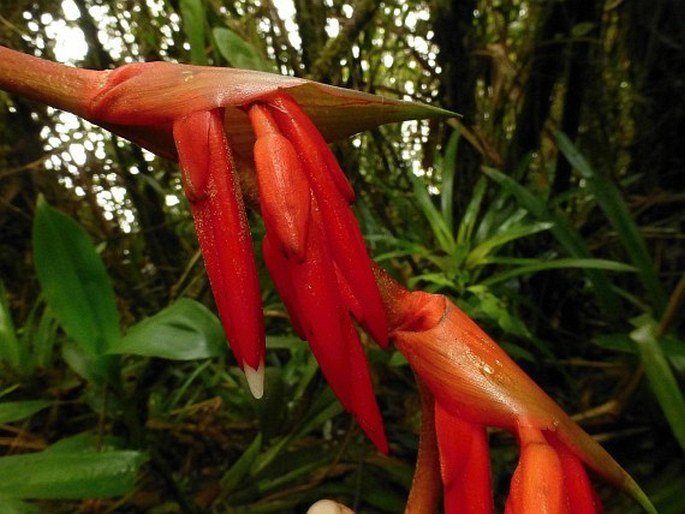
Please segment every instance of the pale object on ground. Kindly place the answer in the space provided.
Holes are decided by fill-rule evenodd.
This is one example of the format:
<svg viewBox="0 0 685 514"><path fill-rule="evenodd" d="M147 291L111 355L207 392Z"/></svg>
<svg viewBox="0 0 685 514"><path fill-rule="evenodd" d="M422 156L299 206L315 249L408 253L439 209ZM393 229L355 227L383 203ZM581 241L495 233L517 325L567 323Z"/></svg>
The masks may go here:
<svg viewBox="0 0 685 514"><path fill-rule="evenodd" d="M352 510L345 506L331 500L320 500L311 506L307 512L307 514L355 514Z"/></svg>

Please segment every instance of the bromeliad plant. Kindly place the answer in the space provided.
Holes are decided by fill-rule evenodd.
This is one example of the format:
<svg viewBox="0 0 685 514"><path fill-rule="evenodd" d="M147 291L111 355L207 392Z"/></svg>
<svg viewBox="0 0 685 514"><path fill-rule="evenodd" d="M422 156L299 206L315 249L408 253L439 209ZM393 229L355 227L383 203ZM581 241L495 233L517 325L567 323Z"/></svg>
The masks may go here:
<svg viewBox="0 0 685 514"><path fill-rule="evenodd" d="M390 100L302 80L255 72L161 63L131 64L112 71L91 71L65 67L0 47L0 88L76 113L165 157L177 159L219 314L232 350L256 398L263 394L265 342L258 278L245 205L261 212L267 232L262 242L264 260L287 309L297 334L308 342L332 390L381 452L387 453L388 446L369 371L356 328L357 323L384 349L391 340L406 357L420 382L423 416L418 464L406 512L434 512L442 499L446 512L490 513L494 511L486 427L499 427L517 434L521 451L505 512L596 513L602 510L585 471L586 466L632 496L647 512L656 512L647 497L616 461L561 410L477 325L444 296L405 290L370 260L351 207L355 194L325 142L383 123L409 118L450 114L431 107Z"/></svg>

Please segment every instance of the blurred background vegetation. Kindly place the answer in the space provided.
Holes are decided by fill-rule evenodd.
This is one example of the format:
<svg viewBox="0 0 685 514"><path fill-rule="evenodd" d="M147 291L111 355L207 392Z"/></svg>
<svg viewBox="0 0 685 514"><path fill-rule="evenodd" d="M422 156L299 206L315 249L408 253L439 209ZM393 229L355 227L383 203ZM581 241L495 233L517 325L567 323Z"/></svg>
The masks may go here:
<svg viewBox="0 0 685 514"><path fill-rule="evenodd" d="M0 3L0 45L77 66L104 69L135 61L163 60L260 69L437 105L461 113L462 118L388 125L337 143L334 149L358 193L357 212L373 256L409 287L449 294L473 317L642 484L662 512L685 513L685 432L683 311L685 127L685 4L675 0L284 0L11 0ZM269 350L266 398L252 401L220 332L176 166L73 116L0 93L0 512L237 513L302 512L318 498L333 497L363 512L401 513L411 480L417 444L418 397L410 370L399 354L367 348L390 441L390 457L379 455L333 398L306 347L293 336L284 309L261 264ZM518 454L512 435L493 430L491 440L496 501L501 507ZM638 512L621 494L598 482L608 512ZM97 319L78 309L76 297L96 306ZM77 275L89 269L90 284ZM254 233L264 230L254 216Z"/></svg>

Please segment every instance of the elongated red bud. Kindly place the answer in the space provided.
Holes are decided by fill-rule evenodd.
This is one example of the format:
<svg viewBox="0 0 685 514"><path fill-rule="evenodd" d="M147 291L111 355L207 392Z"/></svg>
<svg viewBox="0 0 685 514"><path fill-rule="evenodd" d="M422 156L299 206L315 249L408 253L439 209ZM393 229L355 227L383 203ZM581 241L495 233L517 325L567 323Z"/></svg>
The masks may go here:
<svg viewBox="0 0 685 514"><path fill-rule="evenodd" d="M421 425L419 439L419 445L415 470L411 488L405 509L405 514L415 514L432 513L437 511L442 491L441 473L439 467L439 457L435 429L435 401L432 395L420 378L416 377L420 397L421 409Z"/></svg>
<svg viewBox="0 0 685 514"><path fill-rule="evenodd" d="M357 332L349 316L342 310L340 314L342 318L341 323L347 333L346 339L351 377L352 393L350 410L354 413L357 422L381 453L387 454L389 450L382 419L373 389L370 372L364 352Z"/></svg>
<svg viewBox="0 0 685 514"><path fill-rule="evenodd" d="M310 194L309 183L295 150L290 142L279 133L267 110L262 106L255 104L249 108L249 115L257 136L254 148L254 157L259 189L261 209L267 231L280 241L288 255L302 261L305 256L305 247L310 217Z"/></svg>
<svg viewBox="0 0 685 514"><path fill-rule="evenodd" d="M342 326L340 313L344 310L338 291L334 269L324 241L317 207L314 205L312 211L313 216L307 242L307 259L301 263L291 259L286 259L287 268L296 294L298 311L303 316L309 318L301 323L305 332L305 338L308 342L324 375L335 394L346 409L351 410L352 402L351 372L348 353L347 333Z"/></svg>
<svg viewBox="0 0 685 514"><path fill-rule="evenodd" d="M554 434L550 432L545 432L544 435L548 441L556 451L561 463L564 476L566 495L567 511L573 514L598 514L602 512L601 502L595 493L593 489L584 466L577 456L572 453L565 445L561 444Z"/></svg>
<svg viewBox="0 0 685 514"><path fill-rule="evenodd" d="M366 359L352 321L348 315L339 292L334 264L325 241L320 212L314 199L311 208L312 215L305 260L301 262L284 258L291 284L295 293L295 300L290 302L297 310L299 316L308 318L300 320L305 336L327 381L343 406L354 415L360 425L381 452L387 453L388 449L379 409L376 403Z"/></svg>
<svg viewBox="0 0 685 514"><path fill-rule="evenodd" d="M315 125L290 95L283 91L279 91L270 96L270 104L292 119L292 123L300 127L304 136L313 146L317 148L323 159L323 165L320 171L326 171L332 180L338 192L346 202L351 203L355 201L355 192L326 142Z"/></svg>
<svg viewBox="0 0 685 514"><path fill-rule="evenodd" d="M467 422L449 412L436 401L435 408L435 424L440 460L441 475L444 488L444 502L445 514L490 514L494 512L488 443L485 427Z"/></svg>
<svg viewBox="0 0 685 514"><path fill-rule="evenodd" d="M277 289L287 311L289 315L291 323L296 333L302 340L306 340L305 320L300 316L300 312L305 312L298 304L297 295L288 267L287 259L278 246L279 243L272 244L269 235L266 234L262 243L262 249L264 261Z"/></svg>
<svg viewBox="0 0 685 514"><path fill-rule="evenodd" d="M566 492L564 488L564 475L560 459L556 452L547 442L541 432L536 427L519 427L520 451L519 462L511 481L510 492L505 508L505 514L527 514L533 512L556 514L572 514L567 510L566 497Z"/></svg>
<svg viewBox="0 0 685 514"><path fill-rule="evenodd" d="M238 363L246 372L251 389L256 396L260 396L265 348L263 317L259 284L247 217L244 209L242 197L223 128L223 117L220 109L207 112L198 112L177 120L173 123L173 131L185 188L190 202L200 245L221 319Z"/></svg>

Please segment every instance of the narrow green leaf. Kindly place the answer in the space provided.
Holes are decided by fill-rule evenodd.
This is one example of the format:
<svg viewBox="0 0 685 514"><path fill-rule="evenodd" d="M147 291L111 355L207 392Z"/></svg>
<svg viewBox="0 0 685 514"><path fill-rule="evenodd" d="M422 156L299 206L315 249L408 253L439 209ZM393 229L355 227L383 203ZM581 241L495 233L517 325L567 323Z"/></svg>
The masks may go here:
<svg viewBox="0 0 685 514"><path fill-rule="evenodd" d="M104 452L121 450L125 449L124 443L123 439L110 435L101 435L90 432L84 432L60 439L45 449L43 453L58 454L72 454L95 453L100 454Z"/></svg>
<svg viewBox="0 0 685 514"><path fill-rule="evenodd" d="M138 468L146 459L143 453L125 450L96 453L82 453L74 454L41 452L0 458L0 494L26 499L76 499L120 496L131 492L134 487Z"/></svg>
<svg viewBox="0 0 685 514"><path fill-rule="evenodd" d="M607 334L603 334L593 337L592 342L602 348L623 353L636 353L635 345L631 340L628 333L611 333Z"/></svg>
<svg viewBox="0 0 685 514"><path fill-rule="evenodd" d="M491 286L496 283L506 281L518 276L533 274L542 271L556 269L600 269L617 272L634 272L637 270L632 266L614 261L602 259L580 258L565 258L548 261L542 261L535 259L507 259L491 258L485 260L485 263L514 264L520 263L521 265L513 269L507 270L487 278L480 282L484 285Z"/></svg>
<svg viewBox="0 0 685 514"><path fill-rule="evenodd" d="M238 459L224 475L221 480L222 490L228 493L236 489L250 474L261 449L262 441L262 436L259 432L253 441Z"/></svg>
<svg viewBox="0 0 685 514"><path fill-rule="evenodd" d="M326 421L338 415L343 412L343 408L332 392L331 388L324 388L312 403L310 408L303 420L301 420L297 429L274 443L264 452L257 457L252 473L253 476L259 474L274 462L294 439L302 437L315 428L320 426Z"/></svg>
<svg viewBox="0 0 685 514"><path fill-rule="evenodd" d="M516 225L498 233L492 236L478 245L470 251L466 259L467 265L472 266L480 265L496 248L514 240L529 236L542 231L549 230L553 225L548 222L534 222L526 225Z"/></svg>
<svg viewBox="0 0 685 514"><path fill-rule="evenodd" d="M6 402L0 404L0 424L16 422L28 418L41 410L51 405L52 402L41 400L30 400L26 401Z"/></svg>
<svg viewBox="0 0 685 514"><path fill-rule="evenodd" d="M470 242L474 231L483 200L487 187L486 181L479 179L476 183L470 200L465 210L459 225L457 236L457 240L458 244L466 244Z"/></svg>
<svg viewBox="0 0 685 514"><path fill-rule="evenodd" d="M455 129L450 136L446 146L442 162L441 171L441 201L442 217L446 221L449 232L452 233L454 220L453 206L454 200L454 180L457 164L457 154L461 133L460 129Z"/></svg>
<svg viewBox="0 0 685 514"><path fill-rule="evenodd" d="M22 351L16 333L10 310L6 291L4 285L0 281L0 364L5 363L11 368L18 371L22 369Z"/></svg>
<svg viewBox="0 0 685 514"><path fill-rule="evenodd" d="M224 27L216 27L212 32L216 46L220 54L229 62L232 67L246 69L269 72L275 72L275 68L262 57L257 49L251 44L246 41L233 31Z"/></svg>
<svg viewBox="0 0 685 514"><path fill-rule="evenodd" d="M183 23L183 28L190 46L191 59L194 64L206 65L208 63L205 51L205 9L202 0L180 0L180 10Z"/></svg>
<svg viewBox="0 0 685 514"><path fill-rule="evenodd" d="M46 307L42 309L42 313L39 313L39 303L32 309L30 317L24 327L24 331L22 335L20 343L28 354L25 359L31 370L38 368L49 368L52 363L54 348L55 348L59 323L50 309ZM36 316L40 316L36 322L35 323Z"/></svg>
<svg viewBox="0 0 685 514"><path fill-rule="evenodd" d="M114 355L93 356L83 350L83 348L77 344L69 341L63 344L62 349L62 357L72 370L86 380L98 386L102 386L109 379L117 380L115 374L118 369L118 357Z"/></svg>
<svg viewBox="0 0 685 514"><path fill-rule="evenodd" d="M112 354L131 354L177 360L192 360L227 355L227 346L223 330L217 317L203 305L191 299L183 298L153 316L142 321L134 326L114 345L109 349Z"/></svg>
<svg viewBox="0 0 685 514"><path fill-rule="evenodd" d="M72 219L48 205L43 198L39 197L33 229L33 242L35 267L46 301L66 332L87 355L96 356L104 354L120 337L119 318L113 289L103 263L85 231Z"/></svg>
<svg viewBox="0 0 685 514"><path fill-rule="evenodd" d="M581 258L592 258L591 254L581 235L567 216L549 209L544 201L510 177L496 169L482 166L482 171L489 177L500 184L514 195L522 206L541 221L546 221L552 223L550 231L572 257ZM584 272L592 284L594 292L603 311L612 321L620 317L620 302L618 297L611 287L611 283L603 272L589 267Z"/></svg>
<svg viewBox="0 0 685 514"><path fill-rule="evenodd" d="M649 384L667 419L672 430L682 449L685 450L685 398L657 339L656 334L658 323L648 315L644 315L632 320L636 328L630 335L631 339L636 343Z"/></svg>
<svg viewBox="0 0 685 514"><path fill-rule="evenodd" d="M585 178L597 201L609 221L615 229L631 261L638 269L638 273L651 303L658 316L666 306L667 296L659 279L645 242L620 191L614 182L609 176L594 169L565 134L557 131L555 135L559 149L580 175Z"/></svg>
<svg viewBox="0 0 685 514"><path fill-rule="evenodd" d="M421 210L429 223L440 248L447 254L452 254L457 246L445 220L434 204L432 199L426 188L425 184L417 177L411 175L414 188L414 194Z"/></svg>

